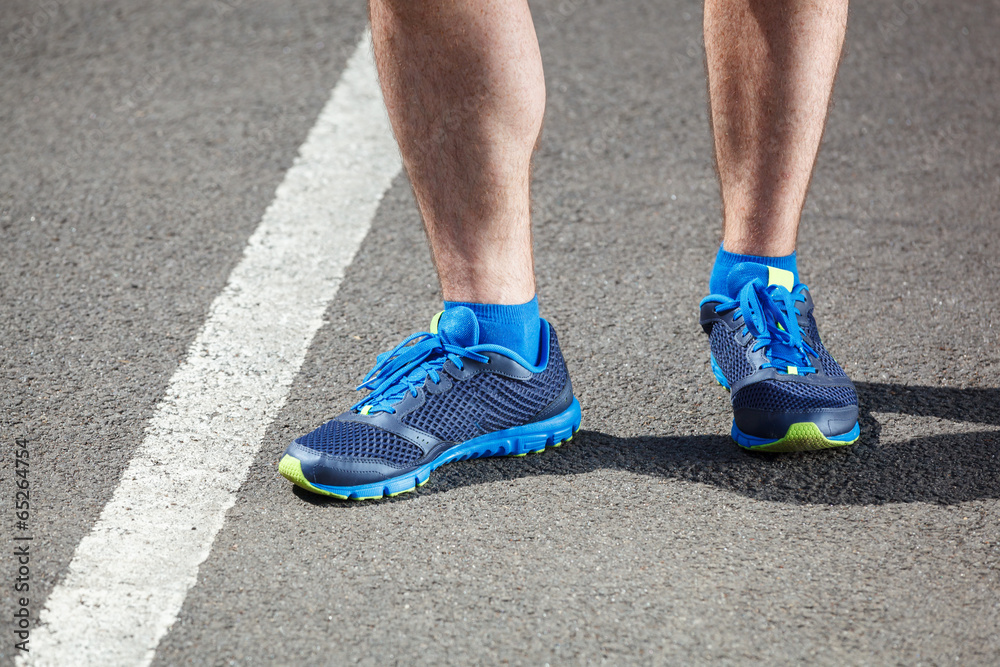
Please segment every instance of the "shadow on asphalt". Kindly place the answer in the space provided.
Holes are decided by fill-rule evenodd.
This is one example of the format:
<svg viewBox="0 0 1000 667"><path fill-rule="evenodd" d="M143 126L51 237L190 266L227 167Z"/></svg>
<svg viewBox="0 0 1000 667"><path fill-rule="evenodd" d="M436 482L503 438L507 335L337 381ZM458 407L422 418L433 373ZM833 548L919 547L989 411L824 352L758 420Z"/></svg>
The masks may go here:
<svg viewBox="0 0 1000 667"><path fill-rule="evenodd" d="M971 500L1000 498L1000 431L981 431L921 437L893 442L881 442L881 426L871 413L894 413L1000 426L1000 389L958 389L890 384L857 383L861 409L861 440L851 447L795 454L772 454L749 452L737 447L727 435L617 437L596 431L581 430L569 445L520 459L494 458L452 464L434 471L429 484L413 493L383 502L406 502L414 497L445 493L455 488L542 475L575 475L602 469L618 469L651 476L704 483L755 499L800 504L838 504L871 505L906 502L952 504ZM296 488L297 495L308 503L333 507L363 507L367 504L322 498Z"/></svg>

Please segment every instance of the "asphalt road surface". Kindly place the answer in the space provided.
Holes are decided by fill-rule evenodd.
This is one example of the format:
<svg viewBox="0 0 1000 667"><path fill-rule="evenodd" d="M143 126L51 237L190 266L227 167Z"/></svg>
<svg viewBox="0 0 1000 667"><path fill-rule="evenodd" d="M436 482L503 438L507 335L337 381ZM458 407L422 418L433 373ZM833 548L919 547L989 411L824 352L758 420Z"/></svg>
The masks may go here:
<svg viewBox="0 0 1000 667"><path fill-rule="evenodd" d="M149 426L175 397L169 394L249 243L355 54L365 29L365 4L335 0L7 1L0 4L0 421L4 591L13 591L20 570L15 550L30 544L29 647L19 664L53 664L53 635L81 641L77 658L83 664L221 664L997 664L1000 660L1000 319L1000 3L934 0L857 2L799 243L801 276L813 289L825 342L858 385L863 414L860 444L843 450L780 456L743 453L729 440L729 397L714 382L696 312L719 238L720 214L706 110L700 2L548 0L532 4L546 68L549 110L534 174L536 257L542 313L557 327L583 410L583 431L567 446L535 456L456 463L438 470L420 491L387 501L348 503L311 497L276 474L285 444L355 402L354 387L379 352L426 325L441 299L407 179L393 173L366 234L321 308L318 331L303 338L303 361L261 429L227 479L232 489L192 476L179 496L157 495L158 512L183 514L192 498L219 494L218 524L191 525L206 547L150 525L138 533L150 551L174 549L196 560L150 571L181 592L153 623L162 629L151 644L124 631L131 602L146 595L143 579L109 582L93 574L81 599L68 583L80 576L84 539L100 554L112 500L150 450ZM20 594L3 594L0 657L14 663ZM17 451L30 451L30 520L16 528ZM69 613L42 627L50 594L66 591ZM107 547L101 556L113 569L134 557ZM108 633L73 635L90 622Z"/></svg>

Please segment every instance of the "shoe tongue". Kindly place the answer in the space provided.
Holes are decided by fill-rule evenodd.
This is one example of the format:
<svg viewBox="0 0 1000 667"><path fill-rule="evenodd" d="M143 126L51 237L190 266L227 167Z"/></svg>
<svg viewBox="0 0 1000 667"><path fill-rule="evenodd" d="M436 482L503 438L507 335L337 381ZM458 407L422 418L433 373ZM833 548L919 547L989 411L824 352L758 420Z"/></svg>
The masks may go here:
<svg viewBox="0 0 1000 667"><path fill-rule="evenodd" d="M445 343L465 348L477 345L479 341L479 325L473 310L463 306L449 308L438 314L432 321L431 332L438 334Z"/></svg>
<svg viewBox="0 0 1000 667"><path fill-rule="evenodd" d="M727 280L727 287L728 295L732 298L737 298L742 288L750 282L756 279L766 286L775 285L784 286L790 293L794 287L794 274L790 271L753 262L743 262L736 265L730 270Z"/></svg>

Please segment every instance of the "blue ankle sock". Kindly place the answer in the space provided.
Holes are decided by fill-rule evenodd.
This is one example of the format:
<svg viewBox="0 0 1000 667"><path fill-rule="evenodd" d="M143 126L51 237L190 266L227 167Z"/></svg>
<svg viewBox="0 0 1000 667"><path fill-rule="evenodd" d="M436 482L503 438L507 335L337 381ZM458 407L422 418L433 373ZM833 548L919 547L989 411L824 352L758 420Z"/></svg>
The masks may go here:
<svg viewBox="0 0 1000 667"><path fill-rule="evenodd" d="M479 324L479 344L493 344L507 348L515 352L531 364L537 364L540 348L540 315L536 296L529 302L519 305L503 305L444 301L445 310L456 307L467 307L473 311Z"/></svg>
<svg viewBox="0 0 1000 667"><path fill-rule="evenodd" d="M732 268L739 263L750 262L771 266L789 271L794 274L794 282L799 283L796 253L781 257L767 257L751 255L746 255L728 252L720 245L710 278L709 288L710 294L728 295L727 278Z"/></svg>

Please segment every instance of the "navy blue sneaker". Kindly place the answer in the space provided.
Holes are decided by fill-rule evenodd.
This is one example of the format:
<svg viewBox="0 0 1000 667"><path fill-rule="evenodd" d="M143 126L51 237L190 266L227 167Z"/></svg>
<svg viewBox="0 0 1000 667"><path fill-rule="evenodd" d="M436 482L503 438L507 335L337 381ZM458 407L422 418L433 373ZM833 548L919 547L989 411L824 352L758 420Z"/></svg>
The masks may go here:
<svg viewBox="0 0 1000 667"><path fill-rule="evenodd" d="M279 463L279 473L295 484L310 491L342 499L372 499L398 495L425 484L432 470L449 462L487 456L521 456L568 442L579 428L581 415L554 330L542 319L540 359L534 365L504 347L479 343L479 325L471 309L457 306L435 316L430 332L415 333L389 352L381 354L359 388L372 391L351 409L289 445Z"/></svg>
<svg viewBox="0 0 1000 667"><path fill-rule="evenodd" d="M853 444L859 436L857 395L853 384L822 344L813 313L814 305L806 284L794 284L791 272L754 263L740 263L732 269L728 278L728 295L710 295L701 301L701 325L710 338L711 366L717 381L730 391L734 417L731 434L738 444L749 449L777 452L813 450Z"/></svg>

